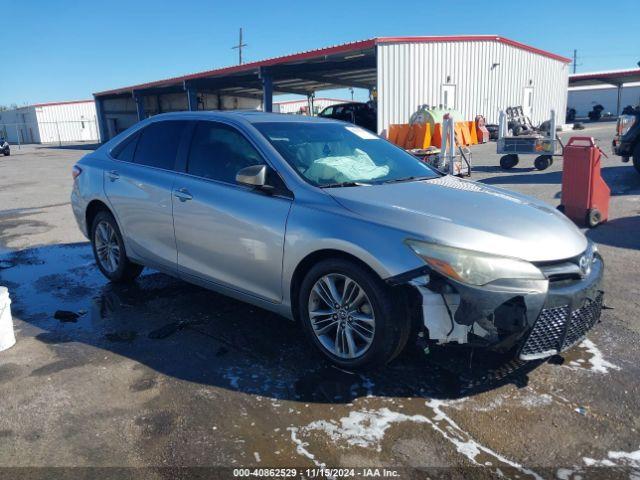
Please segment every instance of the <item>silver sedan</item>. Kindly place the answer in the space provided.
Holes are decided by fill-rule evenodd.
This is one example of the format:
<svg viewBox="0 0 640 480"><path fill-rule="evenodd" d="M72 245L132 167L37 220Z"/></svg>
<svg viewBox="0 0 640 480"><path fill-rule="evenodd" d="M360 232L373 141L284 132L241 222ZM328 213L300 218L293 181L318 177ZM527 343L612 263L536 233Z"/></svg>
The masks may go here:
<svg viewBox="0 0 640 480"><path fill-rule="evenodd" d="M578 342L599 319L603 295L601 284L603 262L596 249L566 217L542 202L511 192L441 174L394 145L354 125L328 120L253 112L194 112L165 114L140 122L83 158L73 169L72 207L80 229L90 239L99 269L111 282L133 281L146 266L300 321L311 342L333 363L348 369L389 362L420 334L430 342L467 344L511 352L525 360L553 355Z"/></svg>

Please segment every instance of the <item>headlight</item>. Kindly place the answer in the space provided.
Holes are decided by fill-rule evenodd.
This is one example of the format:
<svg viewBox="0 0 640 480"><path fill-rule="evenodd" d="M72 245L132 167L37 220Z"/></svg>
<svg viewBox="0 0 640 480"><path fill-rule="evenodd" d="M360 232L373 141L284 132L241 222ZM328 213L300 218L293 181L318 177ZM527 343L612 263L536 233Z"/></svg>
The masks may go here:
<svg viewBox="0 0 640 480"><path fill-rule="evenodd" d="M636 115L621 115L617 121L617 131L618 135L623 136L629 131L636 121Z"/></svg>
<svg viewBox="0 0 640 480"><path fill-rule="evenodd" d="M409 247L431 267L445 276L460 282L473 285L484 285L497 279L526 279L541 280L545 278L541 271L529 262L515 258L498 256L485 253L461 249L413 240L406 240Z"/></svg>

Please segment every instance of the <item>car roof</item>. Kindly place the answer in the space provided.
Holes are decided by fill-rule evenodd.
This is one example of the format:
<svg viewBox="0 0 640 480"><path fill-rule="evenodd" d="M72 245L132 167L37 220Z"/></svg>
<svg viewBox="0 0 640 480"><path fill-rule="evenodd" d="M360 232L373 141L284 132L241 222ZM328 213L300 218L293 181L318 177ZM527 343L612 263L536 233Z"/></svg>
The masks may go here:
<svg viewBox="0 0 640 480"><path fill-rule="evenodd" d="M308 122L321 123L334 122L335 120L299 115L266 112L251 110L234 110L232 111L199 111L173 112L156 115L152 118L159 120L164 119L168 120L182 117L208 119L232 119L253 124L258 123L274 122L293 123L310 123Z"/></svg>

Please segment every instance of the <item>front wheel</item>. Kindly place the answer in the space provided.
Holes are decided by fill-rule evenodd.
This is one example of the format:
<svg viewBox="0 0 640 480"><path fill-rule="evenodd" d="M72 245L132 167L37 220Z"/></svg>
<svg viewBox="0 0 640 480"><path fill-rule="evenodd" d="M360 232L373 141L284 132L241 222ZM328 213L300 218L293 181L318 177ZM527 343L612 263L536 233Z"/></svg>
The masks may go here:
<svg viewBox="0 0 640 480"><path fill-rule="evenodd" d="M112 214L106 211L101 211L96 216L92 224L91 235L91 241L96 262L100 270L106 278L113 282L126 282L135 279L143 271L143 266L133 263L128 259L121 233L115 220Z"/></svg>
<svg viewBox="0 0 640 480"><path fill-rule="evenodd" d="M333 363L343 368L356 369L367 366L381 365L387 363L400 353L405 346L411 325L408 316L400 314L392 299L389 289L380 278L357 263L341 259L324 260L313 267L304 278L300 289L298 301L300 315L306 334L314 345Z"/></svg>

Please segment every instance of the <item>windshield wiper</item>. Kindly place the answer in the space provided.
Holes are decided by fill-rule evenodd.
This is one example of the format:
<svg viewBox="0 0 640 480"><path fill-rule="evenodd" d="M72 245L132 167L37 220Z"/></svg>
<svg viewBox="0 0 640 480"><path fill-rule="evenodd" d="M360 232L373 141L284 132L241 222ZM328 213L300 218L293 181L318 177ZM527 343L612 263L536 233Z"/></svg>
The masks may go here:
<svg viewBox="0 0 640 480"><path fill-rule="evenodd" d="M360 182L354 181L346 181L344 182L340 182L321 185L320 184L320 188L328 188L341 187L362 186L371 186L371 184L367 183Z"/></svg>
<svg viewBox="0 0 640 480"><path fill-rule="evenodd" d="M387 184L388 183L397 183L402 182L415 181L432 179L435 177L427 176L407 176L409 177L404 177L396 179L393 179L387 180L381 183Z"/></svg>

